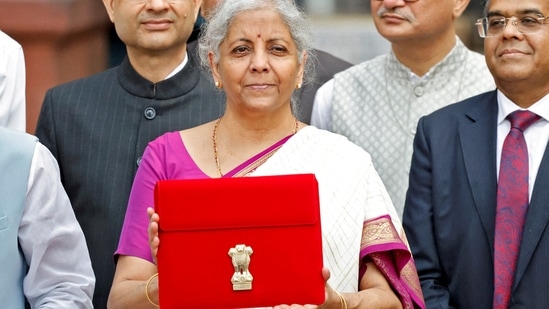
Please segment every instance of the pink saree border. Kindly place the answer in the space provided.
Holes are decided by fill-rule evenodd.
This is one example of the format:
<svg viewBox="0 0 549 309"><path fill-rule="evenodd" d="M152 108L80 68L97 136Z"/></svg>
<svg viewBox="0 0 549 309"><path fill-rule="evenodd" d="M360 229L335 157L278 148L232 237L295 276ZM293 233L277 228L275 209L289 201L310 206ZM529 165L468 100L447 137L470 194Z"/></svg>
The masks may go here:
<svg viewBox="0 0 549 309"><path fill-rule="evenodd" d="M222 176L227 178L234 177L240 177L245 176L250 173L254 171L261 165L267 161L279 148L283 146L285 142L291 138L294 134L285 137L271 146L250 158L227 173Z"/></svg>
<svg viewBox="0 0 549 309"><path fill-rule="evenodd" d="M388 280L393 288L398 294L404 308L425 308L425 306L417 272L412 256L407 246L402 240L393 225L389 215L385 215L364 222L360 254L361 261L368 258L372 260Z"/></svg>

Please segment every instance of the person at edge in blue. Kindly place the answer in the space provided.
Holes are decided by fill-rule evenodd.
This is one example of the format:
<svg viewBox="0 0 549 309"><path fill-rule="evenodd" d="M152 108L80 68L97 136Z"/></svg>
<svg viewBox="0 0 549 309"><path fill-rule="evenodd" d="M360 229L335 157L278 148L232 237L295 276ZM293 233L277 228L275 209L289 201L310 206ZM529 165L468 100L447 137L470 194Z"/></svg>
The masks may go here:
<svg viewBox="0 0 549 309"><path fill-rule="evenodd" d="M60 181L59 169L55 159L47 149L37 141L37 138L26 133L0 127L0 212L0 242L2 246L0 253L0 307L14 309L34 308L41 309L91 309L95 280L87 247L82 230L76 219L69 200Z"/></svg>

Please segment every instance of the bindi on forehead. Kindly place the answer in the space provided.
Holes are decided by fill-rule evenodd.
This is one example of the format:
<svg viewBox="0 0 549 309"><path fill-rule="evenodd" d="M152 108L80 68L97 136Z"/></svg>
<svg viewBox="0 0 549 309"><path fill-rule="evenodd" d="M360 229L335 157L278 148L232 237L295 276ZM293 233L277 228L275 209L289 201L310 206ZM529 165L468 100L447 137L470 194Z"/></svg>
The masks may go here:
<svg viewBox="0 0 549 309"><path fill-rule="evenodd" d="M261 34L257 34L257 38L260 39L261 38Z"/></svg>

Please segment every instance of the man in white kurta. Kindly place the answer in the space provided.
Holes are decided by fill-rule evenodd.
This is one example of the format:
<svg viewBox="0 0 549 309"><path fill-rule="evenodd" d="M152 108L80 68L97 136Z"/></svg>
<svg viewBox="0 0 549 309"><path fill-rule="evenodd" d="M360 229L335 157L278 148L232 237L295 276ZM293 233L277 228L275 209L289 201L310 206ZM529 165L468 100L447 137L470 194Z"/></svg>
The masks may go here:
<svg viewBox="0 0 549 309"><path fill-rule="evenodd" d="M20 44L4 33L0 30L0 126L3 126L21 131L25 131L26 127L25 88L25 65L22 47Z"/></svg>
<svg viewBox="0 0 549 309"><path fill-rule="evenodd" d="M456 38L456 45L449 55L422 77L415 75L406 67L398 61L392 52L362 63L338 74L317 92L312 122L315 126L344 135L370 153L377 170L386 187L399 215L402 216L412 152L412 145L418 118L448 104L489 90L495 87L486 67L483 56L466 48L460 40Z"/></svg>

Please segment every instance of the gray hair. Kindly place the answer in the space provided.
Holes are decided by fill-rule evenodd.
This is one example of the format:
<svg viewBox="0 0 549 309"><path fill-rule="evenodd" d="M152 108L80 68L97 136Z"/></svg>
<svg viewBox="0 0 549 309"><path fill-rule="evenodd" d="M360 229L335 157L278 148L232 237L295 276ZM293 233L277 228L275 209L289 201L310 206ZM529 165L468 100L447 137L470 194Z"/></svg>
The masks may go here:
<svg viewBox="0 0 549 309"><path fill-rule="evenodd" d="M288 27L298 51L298 60L301 64L303 60L303 52L307 53L308 60L305 64L304 70L303 83L307 83L312 81L314 56L312 49L313 36L310 24L304 13L297 8L293 1L283 0L226 0L220 2L210 14L205 18L208 22L204 24L199 41L199 55L201 60L201 64L206 70L210 70L208 58L208 53L212 51L215 64L219 61L221 43L225 40L232 22L237 16L244 12L253 10L264 9L270 9L277 12Z"/></svg>

